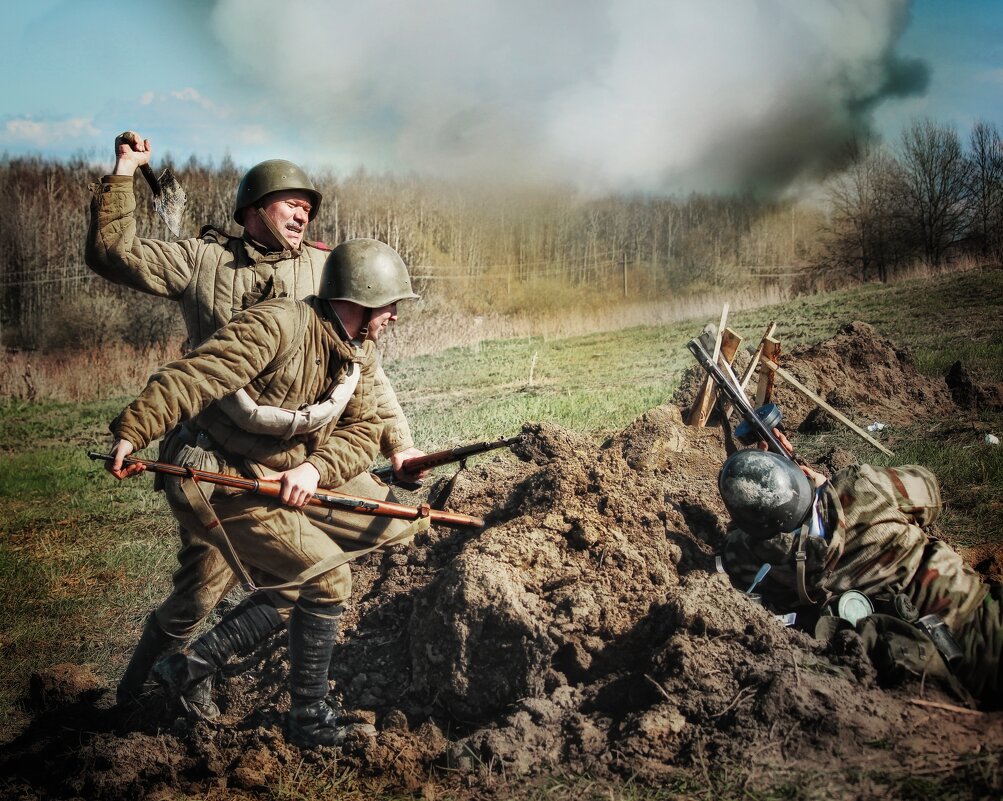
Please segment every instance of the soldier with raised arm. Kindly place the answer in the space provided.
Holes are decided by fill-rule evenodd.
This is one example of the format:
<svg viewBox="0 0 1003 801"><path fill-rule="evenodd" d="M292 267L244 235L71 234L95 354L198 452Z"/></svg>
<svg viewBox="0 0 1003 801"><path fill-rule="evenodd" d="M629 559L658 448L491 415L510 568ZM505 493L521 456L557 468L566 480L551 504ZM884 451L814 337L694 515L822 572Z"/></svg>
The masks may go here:
<svg viewBox="0 0 1003 801"><path fill-rule="evenodd" d="M268 298L304 299L318 290L327 250L305 239L308 227L321 207L322 197L302 168L280 159L264 161L248 170L236 190L232 218L244 228L241 236L232 236L207 225L197 237L171 242L137 236L133 183L136 170L151 160L151 143L130 130L115 138L115 169L101 180L93 197L85 255L88 266L107 280L178 302L188 335L187 347L197 347L238 312ZM183 529L171 594L148 616L142 636L116 689L119 703L138 696L155 660L183 646L216 605L235 585L236 579L217 548ZM322 423L323 408L281 409L257 405L242 391L231 396L219 408L247 436L302 436ZM374 368L374 395L379 421L379 450L398 471L403 460L423 453L414 447L409 425L377 358ZM161 458L176 462L181 454L195 467L204 459L205 445L190 428L180 427L166 437L161 447ZM201 687L202 705L193 689L193 708L211 718L217 712L208 700L208 687ZM371 497L387 498L389 489L376 483L367 489ZM367 481L364 464L357 478ZM406 481L416 477L397 472Z"/></svg>

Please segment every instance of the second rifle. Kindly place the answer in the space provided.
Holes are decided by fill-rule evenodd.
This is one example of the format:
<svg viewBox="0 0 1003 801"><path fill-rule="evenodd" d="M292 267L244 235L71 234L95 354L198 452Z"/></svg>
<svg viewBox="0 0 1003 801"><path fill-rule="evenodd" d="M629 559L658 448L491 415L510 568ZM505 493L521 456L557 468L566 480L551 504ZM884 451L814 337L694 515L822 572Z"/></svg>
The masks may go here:
<svg viewBox="0 0 1003 801"><path fill-rule="evenodd" d="M693 338L688 344L688 348L719 389L732 403L752 430L767 446L770 450L785 458L800 463L799 458L787 450L769 427L765 423L746 396L729 365L725 362L724 369L716 362L698 338Z"/></svg>
<svg viewBox="0 0 1003 801"><path fill-rule="evenodd" d="M439 466L455 462L464 462L468 457L496 449L513 445L521 440L521 435L509 438L500 438L494 441L479 442L426 454L422 456L405 459L401 466L402 471L409 473L416 473ZM371 473L385 482L389 483L395 480L392 466L389 465L373 469Z"/></svg>

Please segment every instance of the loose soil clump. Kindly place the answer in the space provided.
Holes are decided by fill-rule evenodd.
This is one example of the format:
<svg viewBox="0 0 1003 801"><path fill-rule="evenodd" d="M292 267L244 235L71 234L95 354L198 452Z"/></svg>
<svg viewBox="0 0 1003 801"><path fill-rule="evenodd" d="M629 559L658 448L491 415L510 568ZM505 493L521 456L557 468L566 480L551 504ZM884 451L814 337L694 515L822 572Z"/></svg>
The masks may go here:
<svg viewBox="0 0 1003 801"><path fill-rule="evenodd" d="M973 767L972 797L1000 792L1003 716L965 711L943 688L918 680L883 686L855 633L845 631L827 643L781 623L716 572L714 554L728 523L715 483L724 454L719 430L686 427L677 405L654 408L604 444L548 423L526 424L514 458L484 459L454 478L447 508L486 517L480 532L432 528L405 545L366 557L355 567L353 595L330 675L350 719L375 724L376 737L354 734L341 748L302 751L283 742L280 724L287 708L285 647L282 634L228 669L215 690L223 719L213 724L188 722L154 690L133 709L120 708L83 673L61 666L39 680L38 716L0 757L9 798L141 799L180 792L207 797L262 797L309 775L320 789L334 764L375 788L440 797L505 797L555 772L663 786L683 775L736 775L743 791L808 784L824 796L877 796L898 778L923 770L949 776ZM950 405L948 390L918 378L908 359L866 327L855 324L790 361L811 368L818 391L890 422ZM892 394L865 400L845 385L850 362L860 385ZM783 405L789 420L804 424L810 414Z"/></svg>

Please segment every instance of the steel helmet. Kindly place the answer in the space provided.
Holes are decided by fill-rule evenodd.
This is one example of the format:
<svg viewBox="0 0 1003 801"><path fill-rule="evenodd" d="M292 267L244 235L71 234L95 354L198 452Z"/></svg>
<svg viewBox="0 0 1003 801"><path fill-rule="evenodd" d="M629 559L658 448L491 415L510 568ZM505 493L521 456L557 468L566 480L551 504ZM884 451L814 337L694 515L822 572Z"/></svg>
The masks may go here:
<svg viewBox="0 0 1003 801"><path fill-rule="evenodd" d="M239 224L243 225L243 211L257 203L268 194L279 191L290 190L300 190L311 196L311 210L308 217L312 221L320 208L322 196L302 168L292 162L281 159L272 159L260 163L249 169L242 178L236 191L233 214L234 220Z"/></svg>
<svg viewBox="0 0 1003 801"><path fill-rule="evenodd" d="M374 239L358 238L345 241L333 249L326 259L322 272L317 296L326 299L351 301L361 306L372 309L380 308L405 299L418 299L418 295L413 292L407 268L399 255L391 246Z"/></svg>
<svg viewBox="0 0 1003 801"><path fill-rule="evenodd" d="M718 483L721 496L734 521L740 528L753 537L766 538L797 529L805 520L812 507L814 495L811 483L795 463L774 453L755 449L747 449L737 452L728 458L719 472Z"/></svg>

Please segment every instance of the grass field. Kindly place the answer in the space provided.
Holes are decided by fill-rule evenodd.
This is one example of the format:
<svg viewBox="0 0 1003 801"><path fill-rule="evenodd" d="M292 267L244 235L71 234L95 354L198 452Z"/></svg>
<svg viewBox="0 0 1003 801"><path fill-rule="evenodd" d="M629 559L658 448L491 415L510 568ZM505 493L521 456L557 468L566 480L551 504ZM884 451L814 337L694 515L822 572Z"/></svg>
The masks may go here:
<svg viewBox="0 0 1003 801"><path fill-rule="evenodd" d="M174 525L161 496L153 493L149 476L119 484L86 457L86 450L108 447L107 424L128 399L115 398L80 404L0 402L0 609L0 651L6 680L0 688L0 741L25 717L21 702L31 671L63 660L87 664L113 685L139 635L144 615L166 592L173 567ZM710 321L703 318L661 327L641 327L568 339L524 338L485 342L387 365L420 447L428 450L516 433L525 421L550 421L603 438L650 408L669 400L683 370L693 363L684 343ZM786 347L828 338L843 321L864 320L912 352L922 372L939 376L957 358L984 380L1003 382L1003 272L994 269L886 286L870 285L733 315L728 324L754 342L772 319ZM964 545L997 536L1003 522L1003 448L981 444L982 431L1000 432L1003 415L985 414L958 427L946 445L924 439L928 421L920 422L897 450L896 463L918 461L935 469L954 501L944 523L948 536ZM881 464L885 459L853 436L828 434L863 459ZM820 444L806 441L800 447L808 456Z"/></svg>

